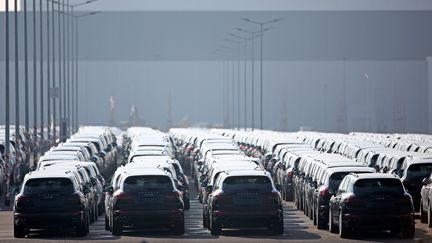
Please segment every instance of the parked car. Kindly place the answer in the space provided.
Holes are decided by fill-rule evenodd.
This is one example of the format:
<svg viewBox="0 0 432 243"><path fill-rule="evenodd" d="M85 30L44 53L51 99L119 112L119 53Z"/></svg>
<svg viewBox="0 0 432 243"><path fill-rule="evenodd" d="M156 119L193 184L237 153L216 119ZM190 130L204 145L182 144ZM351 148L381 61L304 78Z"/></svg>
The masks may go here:
<svg viewBox="0 0 432 243"><path fill-rule="evenodd" d="M398 233L401 238L413 238L415 233L414 208L412 197L406 191L399 178L393 175L374 173L369 173L365 174L350 174L345 177L340 184L337 191L330 200L329 223L329 230L332 232L339 232L340 238L348 238L352 236L353 232L374 229L380 229L391 230L392 233Z"/></svg>

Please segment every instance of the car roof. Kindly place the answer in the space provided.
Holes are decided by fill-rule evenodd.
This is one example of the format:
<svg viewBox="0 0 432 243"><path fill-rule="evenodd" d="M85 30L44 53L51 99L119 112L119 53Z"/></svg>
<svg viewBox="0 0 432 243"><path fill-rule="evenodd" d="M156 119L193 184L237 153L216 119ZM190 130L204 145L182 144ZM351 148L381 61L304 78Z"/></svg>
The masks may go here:
<svg viewBox="0 0 432 243"><path fill-rule="evenodd" d="M396 175L384 173L366 173L358 174L354 173L350 175L357 179L355 180L366 179L394 179L401 180Z"/></svg>

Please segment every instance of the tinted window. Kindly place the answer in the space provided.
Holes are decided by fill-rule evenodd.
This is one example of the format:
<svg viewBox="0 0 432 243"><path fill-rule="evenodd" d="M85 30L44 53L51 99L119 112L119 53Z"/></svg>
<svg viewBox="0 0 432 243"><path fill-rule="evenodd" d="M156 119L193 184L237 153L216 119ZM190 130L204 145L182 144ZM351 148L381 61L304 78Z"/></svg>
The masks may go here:
<svg viewBox="0 0 432 243"><path fill-rule="evenodd" d="M424 178L430 175L432 171L432 163L430 164L414 164L410 166L409 167L407 171L407 177L410 178Z"/></svg>
<svg viewBox="0 0 432 243"><path fill-rule="evenodd" d="M170 178L166 176L132 176L134 177L129 177L125 180L123 188L123 190L127 192L146 191L172 191L173 187L172 182Z"/></svg>
<svg viewBox="0 0 432 243"><path fill-rule="evenodd" d="M229 177L223 181L223 189L224 191L237 190L270 190L272 189L271 182L269 178L265 176L238 176L234 177Z"/></svg>
<svg viewBox="0 0 432 243"><path fill-rule="evenodd" d="M350 174L347 172L342 172L338 173L334 173L330 176L329 181L329 190L332 191L332 192L337 190L344 177L348 174Z"/></svg>
<svg viewBox="0 0 432 243"><path fill-rule="evenodd" d="M64 178L44 178L42 179L31 179L27 181L24 187L24 194L33 194L50 192L51 193L63 193L65 194L74 192L74 188L72 183L70 179Z"/></svg>
<svg viewBox="0 0 432 243"><path fill-rule="evenodd" d="M362 179L358 181L357 181L354 186L354 193L357 194L382 193L403 193L403 187L399 179Z"/></svg>

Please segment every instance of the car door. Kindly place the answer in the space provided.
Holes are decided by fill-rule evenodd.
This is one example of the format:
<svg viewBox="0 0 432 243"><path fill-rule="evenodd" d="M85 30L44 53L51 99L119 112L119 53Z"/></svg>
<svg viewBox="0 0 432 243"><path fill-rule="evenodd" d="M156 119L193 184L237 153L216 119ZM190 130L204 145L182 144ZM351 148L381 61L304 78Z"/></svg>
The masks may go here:
<svg viewBox="0 0 432 243"><path fill-rule="evenodd" d="M333 222L337 223L335 224L339 223L339 219L340 209L341 199L343 195L346 191L347 186L348 188L349 181L348 177L345 177L341 183L335 195L332 197L330 202L332 210Z"/></svg>

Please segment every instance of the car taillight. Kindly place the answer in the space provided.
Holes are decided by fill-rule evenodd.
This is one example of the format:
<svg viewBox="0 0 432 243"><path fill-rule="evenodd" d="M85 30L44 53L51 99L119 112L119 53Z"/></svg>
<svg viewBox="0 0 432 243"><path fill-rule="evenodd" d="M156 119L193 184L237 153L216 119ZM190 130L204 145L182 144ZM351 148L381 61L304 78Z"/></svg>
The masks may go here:
<svg viewBox="0 0 432 243"><path fill-rule="evenodd" d="M327 187L320 189L319 192L319 196L321 197L325 197L329 195L329 191Z"/></svg>
<svg viewBox="0 0 432 243"><path fill-rule="evenodd" d="M294 174L292 170L290 171L288 171L287 174L288 177L293 177Z"/></svg>
<svg viewBox="0 0 432 243"><path fill-rule="evenodd" d="M400 199L399 205L400 205L404 207L412 207L412 205L413 205L411 196L408 194L404 194Z"/></svg>
<svg viewBox="0 0 432 243"><path fill-rule="evenodd" d="M165 198L168 200L176 200L181 198L182 197L181 192L177 191L171 191L173 192L169 192L165 194Z"/></svg>
<svg viewBox="0 0 432 243"><path fill-rule="evenodd" d="M116 204L120 203L124 204L131 203L133 202L133 198L129 195L124 192L121 192L114 196L115 200L118 203Z"/></svg>
<svg viewBox="0 0 432 243"><path fill-rule="evenodd" d="M276 191L273 191L269 194L268 199L271 203L274 208L277 209L279 208L281 203L280 202L280 193Z"/></svg>
<svg viewBox="0 0 432 243"><path fill-rule="evenodd" d="M356 197L353 195L349 197L344 200L344 201L347 206L351 208L353 207L357 208L358 207L364 207L364 200Z"/></svg>
<svg viewBox="0 0 432 243"><path fill-rule="evenodd" d="M222 192L219 192L214 195L213 196L213 204L216 209L223 205L230 204L232 201L231 197L223 194Z"/></svg>
<svg viewBox="0 0 432 243"><path fill-rule="evenodd" d="M16 206L19 207L24 207L29 205L29 198L27 196L21 195L19 196L17 196L16 199Z"/></svg>

